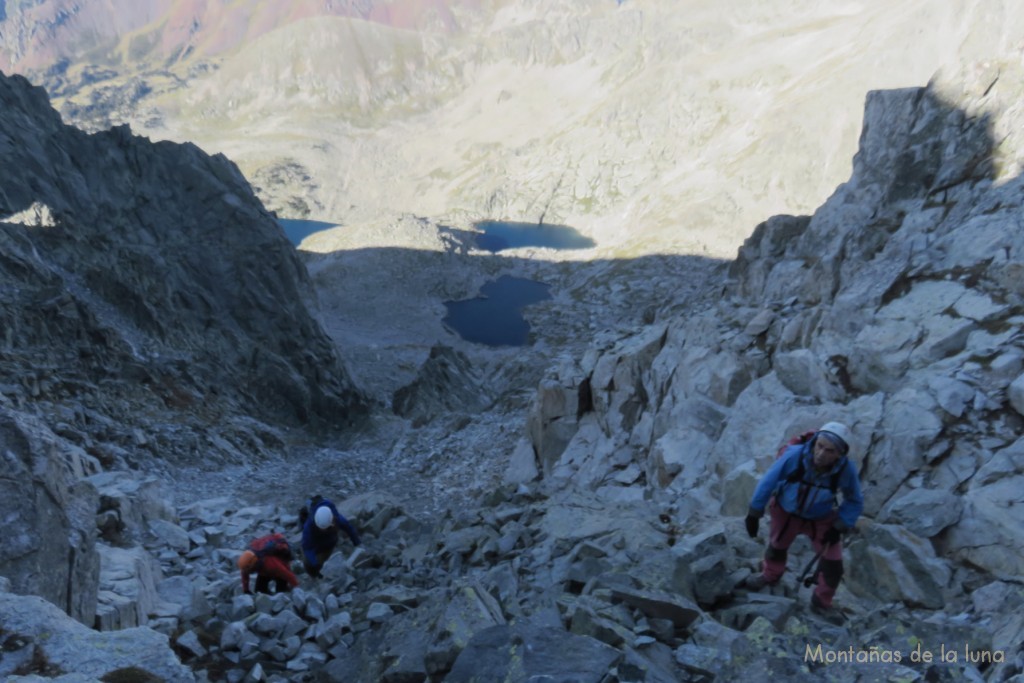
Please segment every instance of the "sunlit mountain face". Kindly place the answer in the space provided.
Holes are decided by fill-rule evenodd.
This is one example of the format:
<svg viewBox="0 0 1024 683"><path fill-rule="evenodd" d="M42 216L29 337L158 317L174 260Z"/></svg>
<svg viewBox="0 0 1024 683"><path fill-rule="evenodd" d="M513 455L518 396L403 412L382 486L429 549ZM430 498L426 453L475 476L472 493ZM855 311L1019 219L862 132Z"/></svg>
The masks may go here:
<svg viewBox="0 0 1024 683"><path fill-rule="evenodd" d="M0 68L9 73L59 72L79 62L111 67L148 62L163 65L182 59L220 56L270 31L302 19L329 16L358 18L398 29L448 31L457 28L456 12L461 8L475 8L478 0L396 0L384 3L378 0L271 0L241 3L228 0L112 0L102 3L83 0L10 0L0 3Z"/></svg>
<svg viewBox="0 0 1024 683"><path fill-rule="evenodd" d="M0 69L23 74L47 91L64 121L91 133L127 123L137 136L195 144L236 163L266 207L284 219L367 226L386 216L417 215L464 228L486 220L570 226L602 251L616 256L679 253L731 258L756 225L771 215L810 213L850 177L867 91L924 85L942 67L1016 49L1024 29L1024 15L1008 5L977 0L907 0L897 13L886 0L771 0L723 3L718 0L200 0L25 0L0 3Z"/></svg>

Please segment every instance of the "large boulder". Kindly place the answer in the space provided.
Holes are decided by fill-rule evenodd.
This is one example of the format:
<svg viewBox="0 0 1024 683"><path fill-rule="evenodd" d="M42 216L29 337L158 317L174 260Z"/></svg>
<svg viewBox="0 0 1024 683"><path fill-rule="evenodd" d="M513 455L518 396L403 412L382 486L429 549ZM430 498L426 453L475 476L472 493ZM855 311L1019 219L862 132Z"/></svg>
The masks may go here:
<svg viewBox="0 0 1024 683"><path fill-rule="evenodd" d="M881 513L879 521L900 524L915 534L924 538L934 537L946 528L959 521L964 507L962 499L949 491L932 489L914 489L904 495L896 497Z"/></svg>
<svg viewBox="0 0 1024 683"><path fill-rule="evenodd" d="M427 422L443 413L456 412L478 413L491 402L481 374L474 368L466 355L445 345L437 344L432 347L413 382L395 391L392 400L392 409L396 414L421 424Z"/></svg>
<svg viewBox="0 0 1024 683"><path fill-rule="evenodd" d="M4 474L0 479L0 519L4 520L4 551L0 556L0 575L10 578L14 592L41 596L85 624L92 625L96 609L100 562L96 547L96 512L99 502L97 490L84 479L98 470L98 464L84 452L59 438L37 420L0 410L0 460Z"/></svg>
<svg viewBox="0 0 1024 683"><path fill-rule="evenodd" d="M1008 579L1018 574L1024 560L1024 507L1021 503L1021 493L1024 489L1024 475L1016 474L992 483L971 488L964 497L964 512L959 521L949 529L947 536L947 548L955 556L973 565L987 570L997 577Z"/></svg>
<svg viewBox="0 0 1024 683"><path fill-rule="evenodd" d="M909 606L939 609L944 606L950 591L952 572L948 564L936 556L933 548L927 541L898 526L875 524L865 527L862 539L850 543L847 563L846 584L855 594L884 602L902 601Z"/></svg>
<svg viewBox="0 0 1024 683"><path fill-rule="evenodd" d="M537 625L527 621L518 624L493 626L477 633L462 651L445 680L454 683L481 683L499 680L571 680L580 683L597 683L606 679L609 670L622 656L619 651L591 637L578 635L544 625Z"/></svg>
<svg viewBox="0 0 1024 683"><path fill-rule="evenodd" d="M143 626L110 633L97 632L73 620L52 604L36 596L20 596L0 592L0 636L4 641L4 657L0 662L0 674L10 675L16 671L26 674L44 674L49 678L65 674L76 674L91 680L161 680L170 683L191 683L195 681L193 673L181 663L170 647L168 637Z"/></svg>

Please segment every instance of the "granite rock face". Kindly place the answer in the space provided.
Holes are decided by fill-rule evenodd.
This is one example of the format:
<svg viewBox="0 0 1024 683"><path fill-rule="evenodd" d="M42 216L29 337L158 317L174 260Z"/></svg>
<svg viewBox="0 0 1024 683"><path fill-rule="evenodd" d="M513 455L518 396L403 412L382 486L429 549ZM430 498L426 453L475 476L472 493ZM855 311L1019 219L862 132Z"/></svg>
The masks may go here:
<svg viewBox="0 0 1024 683"><path fill-rule="evenodd" d="M10 578L14 591L41 595L90 626L96 615L100 562L94 545L100 530L115 537L131 511L112 509L88 479L105 471L215 465L262 457L281 445L281 430L290 427L337 429L355 423L365 410L364 401L312 311L313 297L308 275L274 219L263 209L234 165L189 145L153 144L124 128L88 135L63 124L42 91L21 78L1 76L0 81L0 455L4 461L0 510L9 541L0 557L0 573Z"/></svg>
<svg viewBox="0 0 1024 683"><path fill-rule="evenodd" d="M0 672L8 681L37 680L32 675L41 675L44 680L53 679L79 681L111 680L164 681L168 683L190 683L197 680L191 670L182 664L171 648L167 636L144 627L127 629L108 633L100 633L72 620L58 608L39 597L14 595L0 590L0 637L3 641L5 656L0 662Z"/></svg>
<svg viewBox="0 0 1024 683"><path fill-rule="evenodd" d="M285 423L344 423L360 411L361 401L331 343L311 313L309 277L273 217L262 208L236 167L222 156L210 157L192 145L156 144L131 135L126 126L90 136L62 124L42 91L16 76L0 80L2 144L0 148L0 216L4 216L0 238L5 375L27 387L34 399L41 392L54 399L92 389L100 382L122 384L128 392L140 387L164 406L214 414L227 402L255 417Z"/></svg>
<svg viewBox="0 0 1024 683"><path fill-rule="evenodd" d="M850 424L866 502L866 519L906 525L898 543L911 556L918 540L937 538L938 557L926 561L934 584L925 596L917 586L886 585L887 594L914 604L939 605L951 569L1005 580L1024 559L1024 526L1020 522L1020 384L1022 349L1024 246L1020 224L1022 164L1020 65L994 60L939 74L927 87L869 93L853 176L811 217L775 216L757 227L723 275L722 296L702 313L626 339L541 383L528 432L539 470L549 477L577 482L616 501L641 482L650 497L679 500L680 516L695 530L720 513L742 515L753 483L787 437L834 419ZM585 377L592 384L593 416L576 410L576 387ZM647 473L643 479L621 476L632 468Z"/></svg>
<svg viewBox="0 0 1024 683"><path fill-rule="evenodd" d="M0 415L0 456L4 473L0 480L0 519L4 520L4 540L0 563L0 576L10 577L14 591L43 597L83 623L91 624L95 615L100 562L95 543L97 536L95 512L99 504L99 493L85 478L99 470L99 463L81 449L59 438L37 419L4 411Z"/></svg>
<svg viewBox="0 0 1024 683"><path fill-rule="evenodd" d="M420 423L424 423L444 413L462 411L477 413L487 406L489 400L479 372L474 369L466 355L446 346L435 345L419 370L416 380L394 392L392 403L394 413Z"/></svg>

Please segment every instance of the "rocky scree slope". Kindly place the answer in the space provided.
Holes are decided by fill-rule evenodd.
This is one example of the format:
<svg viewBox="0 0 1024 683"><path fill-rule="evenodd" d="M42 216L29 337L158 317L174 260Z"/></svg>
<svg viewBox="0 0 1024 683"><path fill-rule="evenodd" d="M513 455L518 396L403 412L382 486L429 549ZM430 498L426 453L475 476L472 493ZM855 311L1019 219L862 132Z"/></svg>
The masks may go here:
<svg viewBox="0 0 1024 683"><path fill-rule="evenodd" d="M766 673L790 680L856 680L861 677L1008 680L1024 673L1019 647L1024 626L1019 571L1020 428L1022 355L1018 333L1020 246L1016 67L1000 63L934 82L929 88L871 94L854 175L813 217L770 218L746 243L717 304L590 351L573 363L563 363L541 385L528 426L508 470L509 485L479 500L454 499L449 513L418 520L387 499L371 495L343 499L342 508L365 533L367 547L348 561L336 555L321 582L306 581L292 594L252 600L240 595L234 560L246 540L270 524L295 536L294 513L273 507L235 509L231 500L203 501L173 510L148 487L107 475L91 482L125 526L102 529L110 549L144 538L149 551L136 562L112 550L103 555L126 581L103 585L124 600L99 615L101 625L131 626L134 618L169 636L197 680L498 680L543 675L589 681L741 680ZM838 417L853 425L869 505L860 534L849 542L846 580L838 595L848 621L839 627L806 611L806 594L787 582L772 594L738 595L733 588L753 567L763 548L743 535L741 519L753 485L778 443L795 431ZM999 661L920 666L894 660L837 666L806 660L806 647L820 644L828 651L898 651L906 658L916 642L1000 653ZM29 632L8 646L11 651L47 651ZM810 559L804 546L791 553L794 568ZM65 455L50 468L60 471L76 461ZM84 501L81 518L103 517Z"/></svg>
<svg viewBox="0 0 1024 683"><path fill-rule="evenodd" d="M184 465L215 467L226 462L251 462L285 447L289 428L336 428L356 422L366 406L312 312L309 278L273 218L263 210L235 166L222 157L209 157L191 145L157 144L132 136L126 126L91 136L64 125L41 90L20 77L0 77L0 365L0 451L4 460L0 510L8 535L0 566L17 592L41 595L90 626L96 611L98 571L96 512L103 506L95 485L84 478L107 471L140 469L164 473Z"/></svg>
<svg viewBox="0 0 1024 683"><path fill-rule="evenodd" d="M335 681L447 681L529 680L531 676L592 682L744 680L766 671L785 680L1004 680L1020 675L1019 618L1012 616L1024 602L1012 583L993 581L973 591L956 617L935 608L843 592L848 621L840 627L807 611L791 578L770 594L736 595L732 585L748 573L757 544L737 542L738 520L707 524L698 534L670 503L638 500L610 504L604 494L541 484L497 488L478 500L461 500L439 515L419 518L379 493L358 494L341 501L341 507L362 532L364 544L353 552L347 543L326 563L319 581L300 575L301 587L287 594L242 596L235 561L246 540L274 527L298 542L296 514L271 504L238 508L232 498L209 499L182 506L145 543L148 555L119 563L120 590L134 607L119 616L145 615L150 629L166 634L196 680ZM129 520L129 528L144 527L162 507L158 489L108 481L104 491L119 509L143 512ZM869 542L899 569L929 570L923 548L909 548L899 525L879 525ZM962 661L922 667L906 661L918 641L937 651L941 645L998 654L995 662ZM807 659L808 646L829 652L857 652L862 658L846 665ZM35 646L48 654L49 644L27 636L17 652ZM850 553L863 562L866 541L851 542ZM802 566L810 555L801 551L793 562Z"/></svg>

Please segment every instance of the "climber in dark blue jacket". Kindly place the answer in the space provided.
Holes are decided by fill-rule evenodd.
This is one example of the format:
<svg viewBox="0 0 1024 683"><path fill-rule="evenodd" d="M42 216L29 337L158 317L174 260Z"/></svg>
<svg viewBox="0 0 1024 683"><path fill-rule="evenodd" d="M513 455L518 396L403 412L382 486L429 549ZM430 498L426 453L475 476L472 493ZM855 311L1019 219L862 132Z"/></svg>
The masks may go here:
<svg viewBox="0 0 1024 683"><path fill-rule="evenodd" d="M313 503L303 526L302 537L303 563L308 574L313 577L319 577L321 568L337 546L340 537L339 530L344 530L355 547L361 544L360 538L354 527L339 513L335 505L328 499L320 499Z"/></svg>

